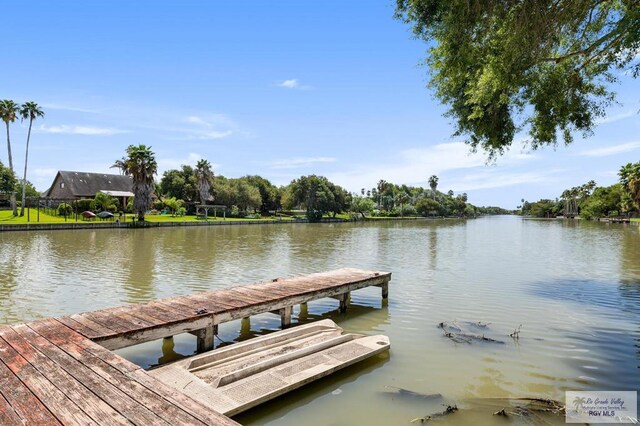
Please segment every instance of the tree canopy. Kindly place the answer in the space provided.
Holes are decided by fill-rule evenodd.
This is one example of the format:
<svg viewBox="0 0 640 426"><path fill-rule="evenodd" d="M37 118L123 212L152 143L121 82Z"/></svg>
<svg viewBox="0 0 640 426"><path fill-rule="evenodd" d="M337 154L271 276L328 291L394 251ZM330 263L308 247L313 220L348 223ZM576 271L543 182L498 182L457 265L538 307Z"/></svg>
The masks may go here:
<svg viewBox="0 0 640 426"><path fill-rule="evenodd" d="M567 144L572 142L572 132L577 131L588 136L615 96L606 85L617 80L612 69L628 69L635 78L640 74L640 66L636 56L640 48L640 0L530 0L526 1L464 0L397 0L396 17L411 25L415 36L429 42L427 64L431 73L430 86L438 99L449 107L447 115L455 120L457 136L465 136L472 150L483 149L491 159L504 153L520 130L528 130L530 147L534 149L547 145L557 145L559 137Z"/></svg>
<svg viewBox="0 0 640 426"><path fill-rule="evenodd" d="M11 169L7 167L0 161L0 192L9 193L13 191L18 183L14 173Z"/></svg>
<svg viewBox="0 0 640 426"><path fill-rule="evenodd" d="M189 202L196 202L199 198L199 192L197 179L193 167L186 165L182 165L180 170L174 169L165 171L160 181L160 192L167 197L174 197Z"/></svg>

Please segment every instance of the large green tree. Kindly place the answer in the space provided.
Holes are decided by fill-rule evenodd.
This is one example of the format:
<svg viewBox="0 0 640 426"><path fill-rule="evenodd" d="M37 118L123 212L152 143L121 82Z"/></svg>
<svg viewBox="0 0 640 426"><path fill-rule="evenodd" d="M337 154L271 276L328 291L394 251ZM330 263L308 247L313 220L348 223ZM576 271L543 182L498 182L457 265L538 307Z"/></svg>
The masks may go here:
<svg viewBox="0 0 640 426"><path fill-rule="evenodd" d="M155 156L150 147L141 144L137 146L131 145L126 149L126 156L115 162L114 167L120 168L124 174L132 177L133 182L132 189L134 194L133 207L134 212L137 213L139 222L144 222L145 212L150 208L155 186L154 177L157 172L157 164Z"/></svg>
<svg viewBox="0 0 640 426"><path fill-rule="evenodd" d="M13 165L11 144L10 141L10 123L14 122L18 116L20 109L19 105L12 100L0 100L0 116L5 123L6 127L8 158L9 168L14 174L15 172ZM17 214L16 193L12 191L11 196L11 206L13 211L13 215L16 216Z"/></svg>
<svg viewBox="0 0 640 426"><path fill-rule="evenodd" d="M174 197L177 199L181 199L187 202L196 202L199 198L199 194L196 175L193 168L187 165L182 165L181 169L174 169L165 171L160 181L160 192L167 197Z"/></svg>
<svg viewBox="0 0 640 426"><path fill-rule="evenodd" d="M7 194L9 194L14 191L15 191L15 187L17 183L17 178L16 180L15 175L12 170L7 167L0 161L0 192Z"/></svg>
<svg viewBox="0 0 640 426"><path fill-rule="evenodd" d="M29 148L32 125L35 119L44 117L44 112L36 102L25 102L20 108L19 114L23 120L29 120L29 126L27 135L25 157L24 171L22 183L22 192L20 216L24 216L24 211L26 199L27 181L27 171Z"/></svg>
<svg viewBox="0 0 640 426"><path fill-rule="evenodd" d="M249 175L241 178L248 182L251 185L255 187L259 190L262 202L260 207L260 211L265 214L273 210L277 210L281 208L281 194L278 188L272 184L269 180L257 175Z"/></svg>
<svg viewBox="0 0 640 426"><path fill-rule="evenodd" d="M580 216L585 219L596 219L602 217L608 216L613 212L620 212L622 205L622 201L623 189L622 185L618 183L608 187L597 187L584 203L581 207Z"/></svg>
<svg viewBox="0 0 640 426"><path fill-rule="evenodd" d="M457 123L456 135L466 136L472 150L483 149L491 159L503 153L512 143L517 132L525 128L529 134L531 148L557 144L560 135L565 144L572 142L572 131L589 134L615 95L606 86L618 78L611 70L629 68L634 78L640 74L636 56L640 46L640 0L397 0L396 17L410 24L415 35L430 44L426 61L431 73L430 85L439 100L449 107L448 114Z"/></svg>
<svg viewBox="0 0 640 426"><path fill-rule="evenodd" d="M333 210L336 202L334 194L329 184L327 177L312 175L301 177L292 181L288 189L291 195L291 202L296 205L303 205L307 211L307 217L312 221L319 220L323 214Z"/></svg>

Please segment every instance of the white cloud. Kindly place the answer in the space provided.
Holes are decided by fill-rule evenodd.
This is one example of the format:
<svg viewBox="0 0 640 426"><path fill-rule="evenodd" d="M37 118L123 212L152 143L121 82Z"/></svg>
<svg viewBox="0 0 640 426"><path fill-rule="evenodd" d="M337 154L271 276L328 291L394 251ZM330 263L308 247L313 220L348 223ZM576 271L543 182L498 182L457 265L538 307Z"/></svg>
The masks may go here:
<svg viewBox="0 0 640 426"><path fill-rule="evenodd" d="M194 115L186 117L185 120L188 123L194 124L206 127L226 126L228 127L235 126L235 123L227 115L223 114L207 114L205 115Z"/></svg>
<svg viewBox="0 0 640 426"><path fill-rule="evenodd" d="M562 171L558 170L549 170L526 172L510 172L487 168L474 173L466 174L460 177L447 182L447 188L451 188L454 192L463 192L475 190L486 189L499 188L518 185L546 182L555 180L555 176Z"/></svg>
<svg viewBox="0 0 640 426"><path fill-rule="evenodd" d="M300 84L299 80L295 78L291 79L284 80L278 83L277 84L278 87L286 88L288 89L307 90L311 88L311 86L304 85Z"/></svg>
<svg viewBox="0 0 640 426"><path fill-rule="evenodd" d="M237 127L235 123L227 116L223 114L210 114L203 116L193 115L185 118L184 121L195 126L195 128L186 129L186 132L191 134L192 137L196 139L207 140L213 140L225 138L232 135Z"/></svg>
<svg viewBox="0 0 640 426"><path fill-rule="evenodd" d="M609 146L610 147L597 148L580 152L577 154L581 156L596 157L601 157L608 156L634 151L640 148L640 141L636 141L617 145Z"/></svg>
<svg viewBox="0 0 640 426"><path fill-rule="evenodd" d="M514 148L498 160L496 166L487 166L484 154L480 153L470 153L469 146L462 142L452 142L433 145L428 147L409 149L400 152L397 158L390 158L387 162L372 164L362 164L353 170L327 174L329 179L350 190L358 190L363 187L370 187L381 179L399 184L418 185L426 186L429 175L433 174L440 175L444 173L469 169L495 170L498 166L502 170L513 165L519 165L524 161L528 161L538 158L533 155ZM535 180L535 176L511 176L519 181L526 178ZM461 181L459 187L471 187L468 183ZM507 186L501 180L499 186ZM446 183L447 188L451 187L450 183ZM486 183L482 186L488 187Z"/></svg>
<svg viewBox="0 0 640 426"><path fill-rule="evenodd" d="M600 125L603 124L611 123L623 120L638 115L638 110L628 110L612 115L608 115L600 119L596 120L596 123Z"/></svg>
<svg viewBox="0 0 640 426"><path fill-rule="evenodd" d="M225 130L227 131L211 131L199 134L197 137L200 139L209 140L221 139L232 135L234 133L230 130Z"/></svg>
<svg viewBox="0 0 640 426"><path fill-rule="evenodd" d="M331 163L336 161L336 159L332 157L299 157L297 158L276 160L271 163L271 168L276 169L289 169L305 167L315 164L322 163Z"/></svg>
<svg viewBox="0 0 640 426"><path fill-rule="evenodd" d="M86 113L90 113L94 114L99 111L79 107L53 103L46 103L42 104L42 108L46 111L47 109L58 110Z"/></svg>
<svg viewBox="0 0 640 426"><path fill-rule="evenodd" d="M107 136L124 133L128 133L128 131L114 128L107 128L86 126L66 125L51 126L41 125L37 128L37 132L55 134L69 134L95 136Z"/></svg>
<svg viewBox="0 0 640 426"><path fill-rule="evenodd" d="M182 165L186 165L195 166L198 161L206 157L202 155L197 153L190 153L184 158L160 158L157 160L158 166L158 179L160 179L163 173L168 170L173 169L180 169ZM220 167L220 164L211 164L212 168L214 171Z"/></svg>

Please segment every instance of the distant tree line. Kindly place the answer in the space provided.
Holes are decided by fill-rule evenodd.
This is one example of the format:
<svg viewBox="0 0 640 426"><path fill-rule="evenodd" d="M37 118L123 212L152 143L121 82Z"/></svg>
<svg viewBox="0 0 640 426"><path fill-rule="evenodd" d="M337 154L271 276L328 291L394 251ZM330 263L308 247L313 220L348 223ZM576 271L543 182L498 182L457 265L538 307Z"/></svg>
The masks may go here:
<svg viewBox="0 0 640 426"><path fill-rule="evenodd" d="M374 188L362 188L360 193L351 193L323 176L313 175L302 176L293 180L288 185L277 187L268 180L258 175L249 175L238 178L229 178L214 174L206 160L201 160L195 168L187 165L164 172L157 187L157 193L161 199L174 199L184 201L188 214L194 214L196 204L216 204L228 206L232 215L242 217L253 215L269 215L277 212L286 213L302 210L310 221L316 221L325 215L336 216L340 214L350 213L360 216L382 216L386 217L407 216L475 216L485 214L510 214L514 212L496 207L479 207L469 204L466 193L455 195L452 190L444 193L437 190L438 179L435 175L428 178L429 188L393 184L381 179ZM207 185L203 185L203 179L207 180ZM202 192L203 187L208 191Z"/></svg>
<svg viewBox="0 0 640 426"><path fill-rule="evenodd" d="M640 212L640 162L635 163L628 163L619 170L619 182L611 186L599 187L593 180L579 186L567 189L556 199L543 199L533 202L522 200L522 204L519 208L522 214L543 218L548 218L560 216L571 217L579 216L585 219L595 219L613 216L638 216Z"/></svg>

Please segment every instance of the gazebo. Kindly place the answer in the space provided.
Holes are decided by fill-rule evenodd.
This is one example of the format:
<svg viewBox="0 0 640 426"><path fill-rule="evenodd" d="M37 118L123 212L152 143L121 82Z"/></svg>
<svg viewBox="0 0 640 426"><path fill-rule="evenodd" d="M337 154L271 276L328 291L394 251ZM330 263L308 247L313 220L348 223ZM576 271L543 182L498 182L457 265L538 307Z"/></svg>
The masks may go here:
<svg viewBox="0 0 640 426"><path fill-rule="evenodd" d="M217 218L217 211L222 209L223 215L223 219L226 219L226 213L227 205L211 205L201 204L196 206L196 215L198 219L208 220L209 214L209 210L213 209L214 213L214 218Z"/></svg>

